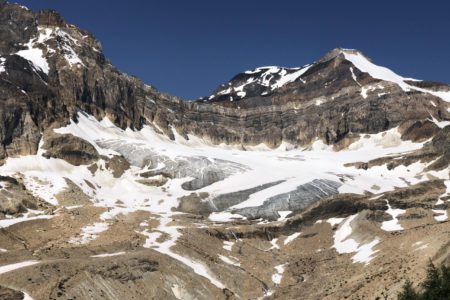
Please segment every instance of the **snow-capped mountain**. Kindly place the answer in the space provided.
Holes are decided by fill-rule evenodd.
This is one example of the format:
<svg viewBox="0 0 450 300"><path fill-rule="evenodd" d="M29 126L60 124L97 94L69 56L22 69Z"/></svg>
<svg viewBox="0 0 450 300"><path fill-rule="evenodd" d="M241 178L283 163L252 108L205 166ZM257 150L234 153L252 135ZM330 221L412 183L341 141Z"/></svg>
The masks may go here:
<svg viewBox="0 0 450 300"><path fill-rule="evenodd" d="M379 66L371 62L369 58L357 50L336 48L315 63L296 68L288 68L272 66L258 68L238 74L227 83L221 85L211 96L202 98L202 102L221 102L225 106L230 106L229 102L245 100L235 105L242 105L254 98L263 103L272 103L275 97L286 94L304 93L311 89L320 89L325 96L328 92L323 89L330 89L334 92L333 87L339 82L349 80L348 84L357 85L361 90L360 94L365 100L369 93L373 93L386 95L389 91L389 85L394 84L406 92L411 91L418 91L436 96L446 101L450 101L450 88L443 84L428 82L422 85L423 81L403 77L384 67ZM335 73L329 73L327 69L332 61ZM271 102L264 101L267 97ZM342 66L335 65L342 64Z"/></svg>
<svg viewBox="0 0 450 300"><path fill-rule="evenodd" d="M403 77L384 67L378 66L358 50L335 49L313 63L299 68L263 67L240 73L209 96L192 103L160 92L136 78L120 72L103 56L99 42L88 32L69 24L54 11L33 12L21 6L0 0L0 298L16 299L354 299L395 295L407 277L415 282L424 277L423 267L430 261L448 263L448 214L450 195L450 85Z"/></svg>

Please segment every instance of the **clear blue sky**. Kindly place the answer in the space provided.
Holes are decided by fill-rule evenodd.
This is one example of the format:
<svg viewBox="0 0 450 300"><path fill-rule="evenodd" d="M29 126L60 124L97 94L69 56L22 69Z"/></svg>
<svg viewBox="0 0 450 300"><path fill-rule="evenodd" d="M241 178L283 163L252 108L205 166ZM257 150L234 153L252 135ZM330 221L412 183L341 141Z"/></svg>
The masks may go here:
<svg viewBox="0 0 450 300"><path fill-rule="evenodd" d="M384 1L363 1L235 0L172 0L148 1L128 0L124 1L106 0L15 0L34 10L52 8L60 12L66 20L92 32L102 43L104 52L121 71L140 77L144 82L154 85L159 89L187 99L208 95L220 84L227 81L241 71L264 65L299 66L315 61L334 47L355 48L363 51L376 63L390 68L402 75L422 79L450 82L450 1Z"/></svg>

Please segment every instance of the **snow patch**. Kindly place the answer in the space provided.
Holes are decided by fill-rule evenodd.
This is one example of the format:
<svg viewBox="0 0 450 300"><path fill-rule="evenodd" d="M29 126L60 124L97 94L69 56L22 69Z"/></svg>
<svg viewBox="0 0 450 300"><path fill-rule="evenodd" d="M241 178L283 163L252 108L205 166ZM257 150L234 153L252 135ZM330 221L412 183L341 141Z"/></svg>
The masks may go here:
<svg viewBox="0 0 450 300"><path fill-rule="evenodd" d="M439 210L433 209L432 212L438 216L434 216L434 219L439 222L442 222L447 220L448 219L448 215L447 210Z"/></svg>
<svg viewBox="0 0 450 300"><path fill-rule="evenodd" d="M279 285L281 282L283 274L285 270L285 264L283 264L275 266L276 273L272 275L272 280L275 284Z"/></svg>
<svg viewBox="0 0 450 300"><path fill-rule="evenodd" d="M407 210L399 209L393 209L390 205L388 201L386 200L387 205L389 209L385 212L392 216L392 220L386 221L385 220L382 224L381 229L385 231L398 231L403 230L403 228L398 222L398 216L405 213L406 211Z"/></svg>
<svg viewBox="0 0 450 300"><path fill-rule="evenodd" d="M0 74L7 71L6 70L4 63L5 64L6 59L2 57L0 57Z"/></svg>
<svg viewBox="0 0 450 300"><path fill-rule="evenodd" d="M336 218L332 217L334 218L329 218L326 222L330 224L332 226L334 226L342 223L342 220L343 222L345 218Z"/></svg>
<svg viewBox="0 0 450 300"><path fill-rule="evenodd" d="M232 248L235 243L230 241L224 241L223 244L223 249L224 249L231 252L232 250Z"/></svg>
<svg viewBox="0 0 450 300"><path fill-rule="evenodd" d="M39 261L35 260L28 260L30 261L25 261L23 262L0 266L0 274L2 274L6 273L19 269L34 265L39 263Z"/></svg>
<svg viewBox="0 0 450 300"><path fill-rule="evenodd" d="M33 299L30 295L25 292L22 292L24 297L23 296L23 300L33 300Z"/></svg>
<svg viewBox="0 0 450 300"><path fill-rule="evenodd" d="M99 234L107 230L109 226L108 225L107 223L103 222L98 222L91 225L86 226L81 229L81 233L80 236L75 237L70 240L69 242L73 244L87 244L97 238Z"/></svg>
<svg viewBox="0 0 450 300"><path fill-rule="evenodd" d="M352 233L352 229L351 224L357 216L359 214L355 214L345 219L344 223L340 225L340 226L334 235L334 244L332 247L340 254L356 253L352 258L353 262L358 262L368 264L375 257L374 254L378 251L372 250L379 242L378 238L368 243L361 245L353 239L349 238Z"/></svg>
<svg viewBox="0 0 450 300"><path fill-rule="evenodd" d="M234 258L230 258L222 255L219 255L219 258L224 262L228 264L236 266L240 266L240 264L238 260Z"/></svg>
<svg viewBox="0 0 450 300"><path fill-rule="evenodd" d="M294 240L301 235L301 232L297 233L295 233L288 236L284 241L284 245L286 245L290 243Z"/></svg>
<svg viewBox="0 0 450 300"><path fill-rule="evenodd" d="M278 213L280 216L278 219L278 221L282 221L285 220L288 215L292 213L292 211L278 211Z"/></svg>
<svg viewBox="0 0 450 300"><path fill-rule="evenodd" d="M168 235L169 238L162 242L157 242L155 238L150 241L148 239L145 244L145 248L151 248L161 253L169 256L175 259L189 267L197 274L207 279L214 285L218 288L221 289L225 288L225 285L217 279L215 277L205 265L190 258L181 255L171 250L172 247L176 245L176 242L181 235L178 231L177 226L169 226L173 219L166 217L162 216L160 220L160 224L157 228L157 230Z"/></svg>
<svg viewBox="0 0 450 300"><path fill-rule="evenodd" d="M123 255L127 252L117 252L115 253L109 253L94 255L90 257L96 258L109 257L111 257Z"/></svg>
<svg viewBox="0 0 450 300"><path fill-rule="evenodd" d="M6 228L14 225L20 223L29 221L46 219L50 219L54 217L53 215L43 215L31 216L29 215L36 214L36 212L29 212L24 214L24 216L16 218L8 218L1 220L0 221L0 228Z"/></svg>

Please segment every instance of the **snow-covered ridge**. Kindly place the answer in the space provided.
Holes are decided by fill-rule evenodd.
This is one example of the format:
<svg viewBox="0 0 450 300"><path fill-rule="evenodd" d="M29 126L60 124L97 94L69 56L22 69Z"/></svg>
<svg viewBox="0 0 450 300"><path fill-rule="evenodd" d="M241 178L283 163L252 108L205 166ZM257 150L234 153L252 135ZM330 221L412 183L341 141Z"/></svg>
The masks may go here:
<svg viewBox="0 0 450 300"><path fill-rule="evenodd" d="M37 71L41 71L48 75L50 69L46 55L51 56L57 51L61 53L67 62L67 64L71 67L75 65L80 66L85 66L81 59L73 48L80 46L79 42L63 29L56 27L48 27L38 26L38 35L30 39L28 43L24 45L27 49L21 50L14 54L18 55L31 62L33 66ZM51 40L56 40L58 49L53 48L47 43ZM46 54L45 52L41 49L46 49ZM0 67L0 73L2 70L0 65Z"/></svg>
<svg viewBox="0 0 450 300"><path fill-rule="evenodd" d="M345 59L349 61L357 68L362 72L368 73L373 78L395 83L399 86L405 91L415 90L418 91L436 96L447 102L450 102L450 91L447 92L443 91L434 91L414 86L407 83L407 81L418 81L415 79L402 77L391 70L385 67L379 66L373 63L358 51L352 50L346 49L348 50L342 50L342 54L344 55Z"/></svg>
<svg viewBox="0 0 450 300"><path fill-rule="evenodd" d="M259 96L264 96L275 90L295 81L300 80L302 75L312 66L310 65L298 68L289 68L273 66L261 67L241 73L238 77L246 77L242 80L232 80L227 84L222 86L219 91L209 97L210 100L216 97L228 95L230 96L230 101L237 99L244 98L248 93L250 89L255 89L255 85L263 89Z"/></svg>

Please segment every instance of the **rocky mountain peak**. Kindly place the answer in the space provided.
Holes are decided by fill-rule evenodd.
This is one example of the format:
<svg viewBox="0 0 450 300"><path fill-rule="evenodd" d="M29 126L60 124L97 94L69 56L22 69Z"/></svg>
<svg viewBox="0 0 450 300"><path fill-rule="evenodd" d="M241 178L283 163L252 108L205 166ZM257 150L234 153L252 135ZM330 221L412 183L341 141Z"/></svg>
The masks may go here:
<svg viewBox="0 0 450 300"><path fill-rule="evenodd" d="M234 77L228 82L221 85L208 97L201 98L201 101L213 103L228 106L232 106L249 107L243 103L243 101L250 102L257 105L269 105L273 104L272 99L281 94L287 93L292 94L293 90L306 89L320 89L325 92L318 83L313 83L319 81L326 85L335 80L339 74L339 80L347 79L348 83L355 84L354 78L356 73L361 72L355 65L356 60L368 63L371 63L370 59L359 50L353 49L335 48L318 60L310 64L300 67L289 68L276 66L261 67L240 73ZM248 100L253 98L258 100Z"/></svg>
<svg viewBox="0 0 450 300"><path fill-rule="evenodd" d="M359 50L355 49L339 48L335 48L330 51L326 53L323 57L318 60L317 63L325 62L335 58L338 57L346 59L345 58L345 54L361 55L362 56L368 60L371 61L369 57L368 57Z"/></svg>

